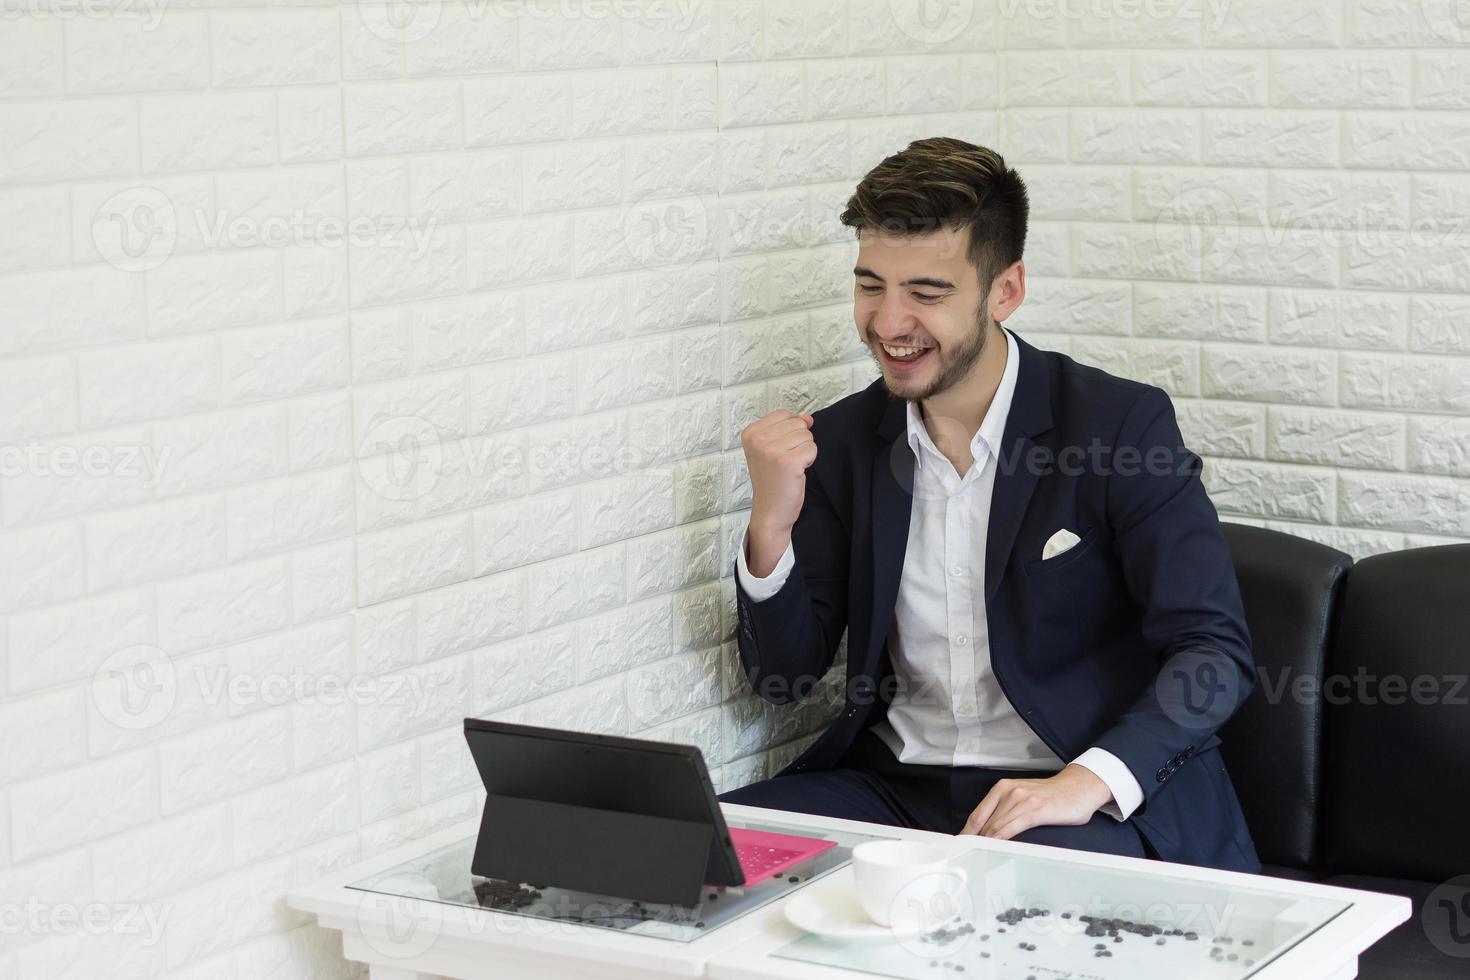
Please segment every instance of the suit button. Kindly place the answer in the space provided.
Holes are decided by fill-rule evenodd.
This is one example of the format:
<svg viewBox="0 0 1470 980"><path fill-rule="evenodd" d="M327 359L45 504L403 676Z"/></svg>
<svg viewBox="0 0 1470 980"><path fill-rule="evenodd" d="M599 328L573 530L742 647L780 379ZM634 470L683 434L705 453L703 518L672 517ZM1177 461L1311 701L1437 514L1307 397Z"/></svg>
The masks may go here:
<svg viewBox="0 0 1470 980"><path fill-rule="evenodd" d="M1165 768L1160 768L1156 773L1157 781L1161 783L1165 781L1169 774L1169 770Z"/></svg>

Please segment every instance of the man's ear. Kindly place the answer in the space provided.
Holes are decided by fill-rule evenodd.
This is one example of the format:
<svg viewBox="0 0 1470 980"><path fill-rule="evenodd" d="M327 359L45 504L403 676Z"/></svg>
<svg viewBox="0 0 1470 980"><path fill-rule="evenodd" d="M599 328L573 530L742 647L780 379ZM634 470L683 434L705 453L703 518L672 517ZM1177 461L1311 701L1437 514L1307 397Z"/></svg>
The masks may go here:
<svg viewBox="0 0 1470 980"><path fill-rule="evenodd" d="M1021 305L1025 296L1025 269L1023 260L1018 260L999 274L992 286L989 299L991 318L998 322L1003 322Z"/></svg>

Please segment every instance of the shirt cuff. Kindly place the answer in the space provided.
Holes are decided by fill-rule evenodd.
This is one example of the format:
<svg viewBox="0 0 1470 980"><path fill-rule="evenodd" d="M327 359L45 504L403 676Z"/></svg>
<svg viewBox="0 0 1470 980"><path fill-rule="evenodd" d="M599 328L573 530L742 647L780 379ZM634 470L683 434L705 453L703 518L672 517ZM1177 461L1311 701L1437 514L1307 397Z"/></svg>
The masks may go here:
<svg viewBox="0 0 1470 980"><path fill-rule="evenodd" d="M1073 764L1080 765L1092 772L1106 784L1114 799L1098 809L1120 822L1127 819L1142 803L1144 796L1141 786L1128 768L1116 755L1097 747L1091 747L1073 760Z"/></svg>
<svg viewBox="0 0 1470 980"><path fill-rule="evenodd" d="M773 571L765 578L757 578L749 570L746 557L749 529L748 524L737 552L737 575L741 586L753 602L759 602L772 596L779 592L794 564L794 548L790 541Z"/></svg>

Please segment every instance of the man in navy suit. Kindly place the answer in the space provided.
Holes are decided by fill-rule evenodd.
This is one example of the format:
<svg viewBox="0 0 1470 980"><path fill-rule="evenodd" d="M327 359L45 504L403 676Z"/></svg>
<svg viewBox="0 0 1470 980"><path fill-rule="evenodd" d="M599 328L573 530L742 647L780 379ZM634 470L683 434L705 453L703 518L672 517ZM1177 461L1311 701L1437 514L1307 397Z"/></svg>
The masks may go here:
<svg viewBox="0 0 1470 980"><path fill-rule="evenodd" d="M953 138L917 141L864 176L841 219L858 234L854 322L882 375L867 388L809 415L779 409L748 425L741 434L752 484L752 515L736 563L740 663L757 695L777 705L803 700L829 670L846 631L847 675L840 712L828 729L776 776L722 794L723 801L1256 872L1259 861L1218 748L1217 732L1254 686L1251 642L1226 541L1200 479L1201 460L1184 445L1166 392L1033 347L1001 325L1024 300L1027 197L1021 178L992 151Z"/></svg>

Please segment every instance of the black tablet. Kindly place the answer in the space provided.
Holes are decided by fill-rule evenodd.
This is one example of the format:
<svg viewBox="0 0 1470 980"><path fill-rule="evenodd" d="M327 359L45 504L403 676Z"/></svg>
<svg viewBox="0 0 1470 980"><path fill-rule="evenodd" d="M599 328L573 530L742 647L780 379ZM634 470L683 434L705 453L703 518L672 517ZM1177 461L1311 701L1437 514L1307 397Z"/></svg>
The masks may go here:
<svg viewBox="0 0 1470 980"><path fill-rule="evenodd" d="M471 871L480 876L536 885L547 885L647 901L695 904L703 884L744 885L744 876L700 750L695 746L465 718L465 737L488 796Z"/></svg>

